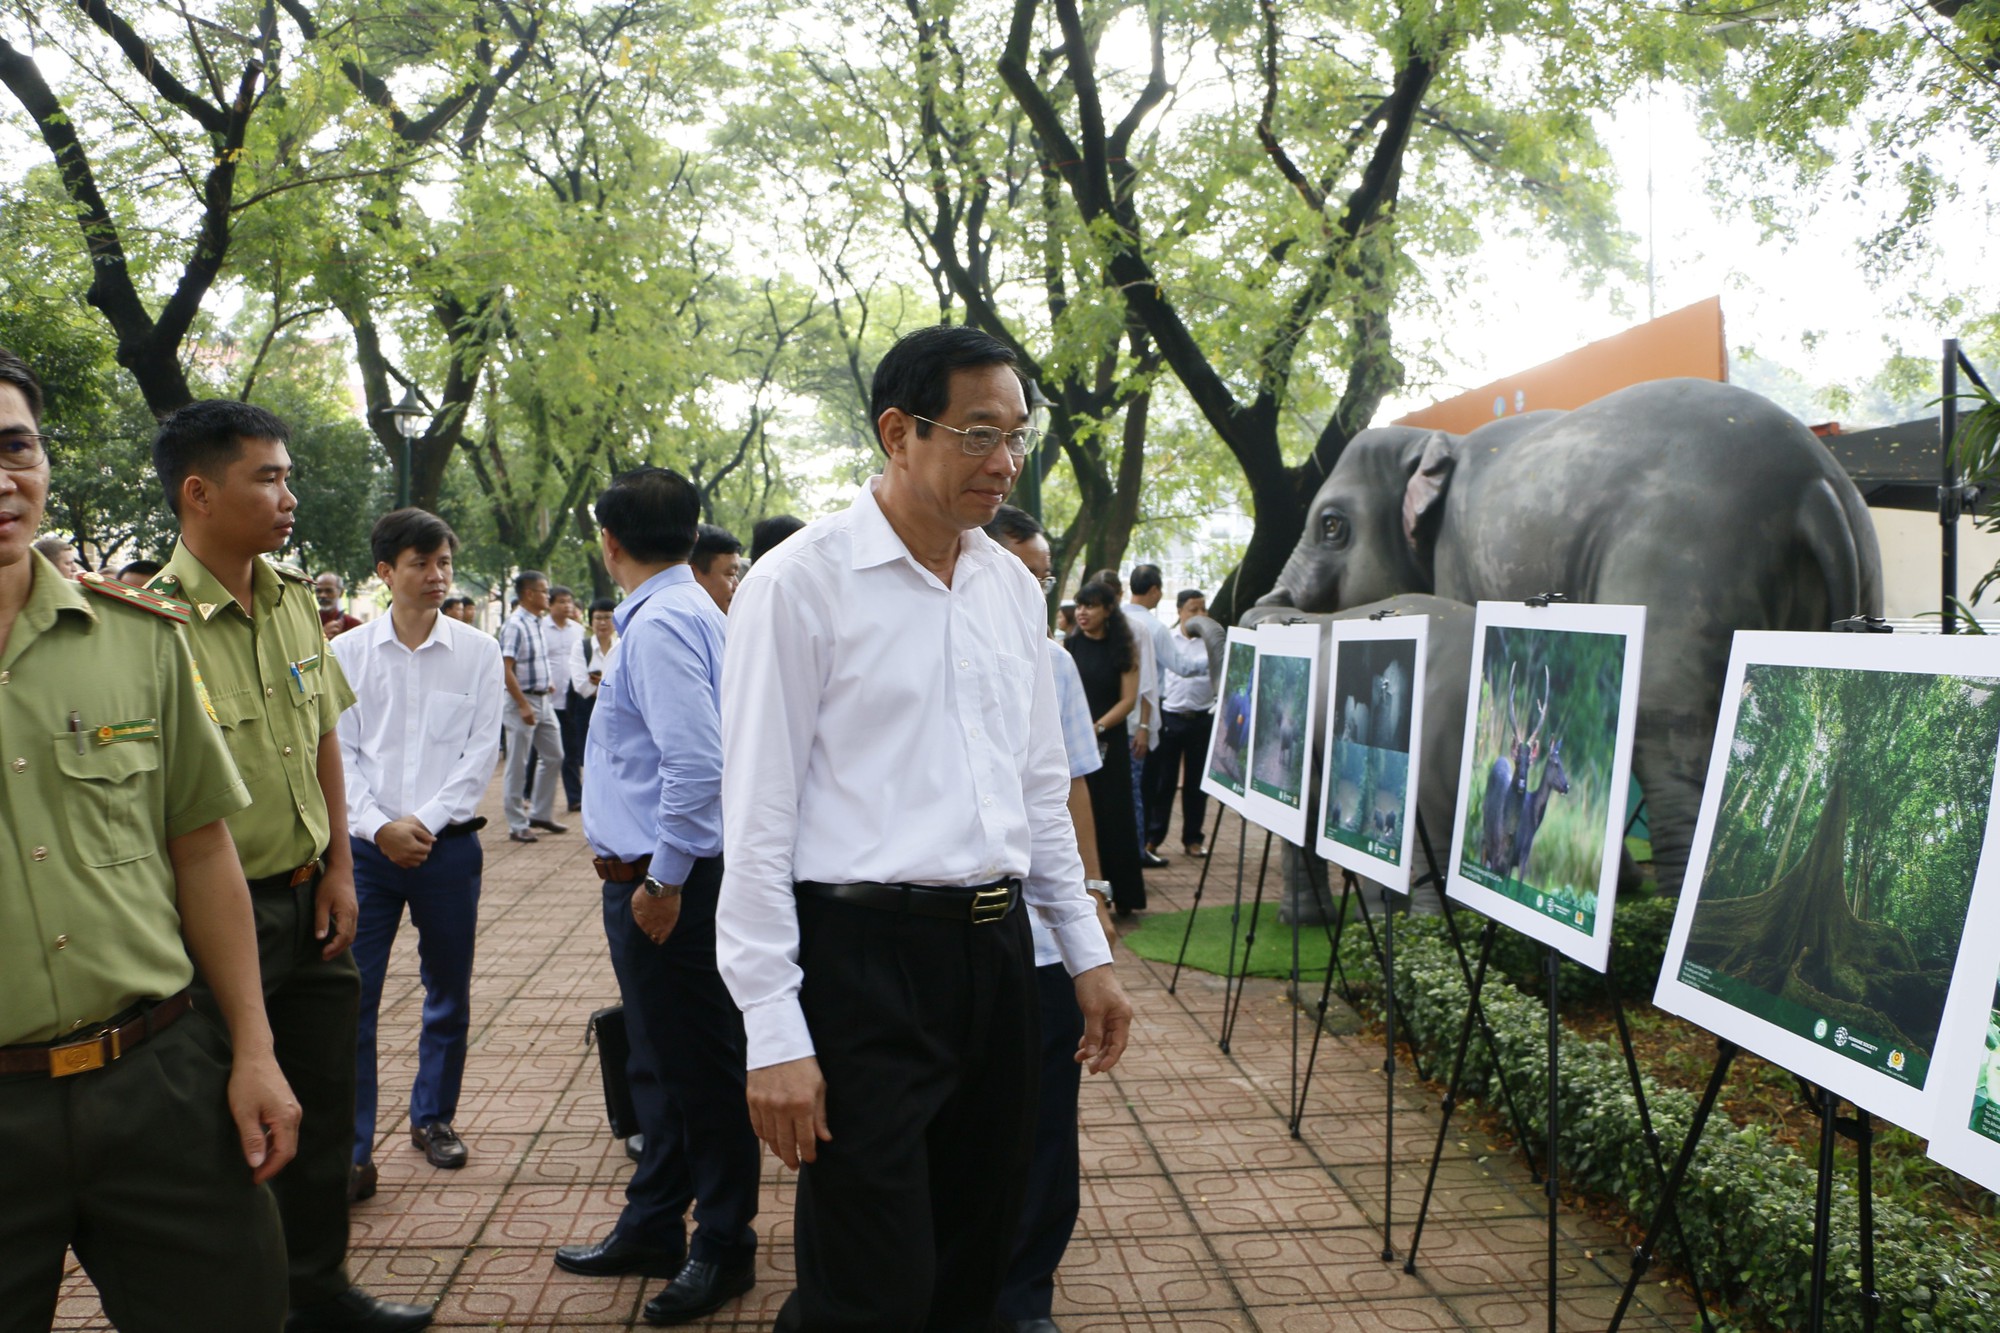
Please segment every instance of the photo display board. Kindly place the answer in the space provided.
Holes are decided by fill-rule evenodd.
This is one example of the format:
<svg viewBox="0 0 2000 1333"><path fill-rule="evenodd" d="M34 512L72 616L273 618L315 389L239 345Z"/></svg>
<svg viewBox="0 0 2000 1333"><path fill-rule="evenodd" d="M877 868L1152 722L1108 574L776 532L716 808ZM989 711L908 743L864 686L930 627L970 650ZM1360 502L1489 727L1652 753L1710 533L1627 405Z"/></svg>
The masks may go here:
<svg viewBox="0 0 2000 1333"><path fill-rule="evenodd" d="M1324 859L1404 894L1409 892L1421 745L1429 619L1416 616L1330 622L1329 682L1325 691L1322 793L1315 846Z"/></svg>
<svg viewBox="0 0 2000 1333"><path fill-rule="evenodd" d="M1242 813L1249 819L1302 848L1308 843L1310 766L1321 625L1262 625L1255 629L1256 656L1247 791Z"/></svg>
<svg viewBox="0 0 2000 1333"><path fill-rule="evenodd" d="M1931 1070L1938 1104L1928 1152L1936 1161L1991 1190L2000 1191L2000 892L1983 859L1963 937L1973 944L1962 946Z"/></svg>
<svg viewBox="0 0 2000 1333"><path fill-rule="evenodd" d="M1601 973L1607 962L1629 784L1645 620L1645 607L1483 602L1477 605L1464 746L1447 889L1449 896Z"/></svg>
<svg viewBox="0 0 2000 1333"><path fill-rule="evenodd" d="M1240 815L1244 815L1252 727L1257 644L1252 630L1235 626L1228 630L1209 750L1201 782L1201 789Z"/></svg>
<svg viewBox="0 0 2000 1333"><path fill-rule="evenodd" d="M1982 985L1991 1004L1999 934L1988 902L1984 936L1968 928L1974 896L1991 899L1994 781L2000 749L2000 640L1964 637L1741 633L1735 637L1712 759L1685 881L1656 993L1655 1003L1919 1135L1936 1129L1942 1100L1969 1124L1979 1107L1973 1084L1976 1055L1962 1040L1946 1062L1936 1060L1948 993L1969 1009Z"/></svg>

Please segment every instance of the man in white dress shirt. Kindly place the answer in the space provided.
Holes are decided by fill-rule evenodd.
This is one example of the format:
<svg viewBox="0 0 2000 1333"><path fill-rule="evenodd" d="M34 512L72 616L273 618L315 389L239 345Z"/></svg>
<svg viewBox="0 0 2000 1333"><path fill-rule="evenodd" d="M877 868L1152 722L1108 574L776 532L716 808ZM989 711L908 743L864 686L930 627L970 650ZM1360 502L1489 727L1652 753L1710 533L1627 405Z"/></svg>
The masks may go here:
<svg viewBox="0 0 2000 1333"><path fill-rule="evenodd" d="M377 522L370 537L378 574L391 591L390 612L329 641L357 698L338 723L359 909L353 954L361 975L352 1198L372 1195L378 1096L376 1024L389 956L406 907L417 933L425 1000L410 1115L412 1142L435 1168L463 1167L468 1153L454 1126L467 1048L470 986L483 860L475 812L494 768L501 728L503 674L499 646L492 638L439 612L452 583L456 536L443 520L419 508L392 511Z"/></svg>
<svg viewBox="0 0 2000 1333"><path fill-rule="evenodd" d="M587 632L573 589L556 584L549 593L549 615L543 627L544 646L552 668L552 698L562 754L561 777L567 813L579 813L586 728L580 725L581 710L576 707L576 697L571 693L567 673L574 654Z"/></svg>
<svg viewBox="0 0 2000 1333"><path fill-rule="evenodd" d="M749 1113L759 1138L800 1175L795 1220L797 1287L777 1317L785 1333L990 1330L1020 1211L1035 1119L1038 1009L1024 901L1054 935L1085 1021L1076 1059L1094 1073L1114 1066L1127 1041L1132 1014L1088 895L1067 808L1070 779L1043 636L1041 591L1021 563L977 529L995 518L1034 439L1021 380L1007 348L976 330L945 325L904 336L875 370L871 408L887 463L843 512L810 525L752 568L734 599L723 685L724 882L717 920L717 963L746 1023Z"/></svg>

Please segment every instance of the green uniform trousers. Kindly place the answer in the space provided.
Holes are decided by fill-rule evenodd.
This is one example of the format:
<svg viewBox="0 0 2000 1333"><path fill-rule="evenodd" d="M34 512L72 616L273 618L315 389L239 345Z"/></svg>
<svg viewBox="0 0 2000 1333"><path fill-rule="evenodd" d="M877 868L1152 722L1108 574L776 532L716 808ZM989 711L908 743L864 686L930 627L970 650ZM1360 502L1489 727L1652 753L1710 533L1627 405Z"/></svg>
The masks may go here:
<svg viewBox="0 0 2000 1333"><path fill-rule="evenodd" d="M192 1013L105 1068L58 1079L38 1074L0 1077L0 1333L46 1333L54 1320L66 1249L72 1245L99 1294L106 1316L123 1333L277 1333L286 1312L286 1259L276 1206L268 1188L254 1185L227 1103L228 1044L220 1029Z"/></svg>
<svg viewBox="0 0 2000 1333"><path fill-rule="evenodd" d="M315 878L300 886L252 891L265 1003L277 1061L302 1109L298 1155L271 1183L282 1218L289 1266L291 1306L296 1310L337 1297L351 1286L345 1265L348 1237L347 1183L353 1143L357 1036L360 986L358 970L349 951L328 962L320 957L323 942L313 938ZM193 993L199 1011L217 1017L212 995L197 982Z"/></svg>

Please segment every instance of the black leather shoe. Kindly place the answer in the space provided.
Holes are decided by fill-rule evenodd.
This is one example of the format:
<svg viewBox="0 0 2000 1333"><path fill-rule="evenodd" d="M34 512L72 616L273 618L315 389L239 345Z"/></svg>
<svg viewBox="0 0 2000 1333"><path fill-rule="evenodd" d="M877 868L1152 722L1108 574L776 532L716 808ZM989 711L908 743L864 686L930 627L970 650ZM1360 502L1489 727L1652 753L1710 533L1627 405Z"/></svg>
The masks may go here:
<svg viewBox="0 0 2000 1333"><path fill-rule="evenodd" d="M726 1268L711 1262L691 1259L660 1294L648 1301L643 1310L643 1318L647 1324L662 1326L686 1323L710 1314L755 1285L754 1264L748 1261Z"/></svg>
<svg viewBox="0 0 2000 1333"><path fill-rule="evenodd" d="M379 1300L357 1287L351 1287L337 1298L290 1312L285 1321L285 1333L403 1333L424 1328L432 1322L432 1307L403 1304Z"/></svg>
<svg viewBox="0 0 2000 1333"><path fill-rule="evenodd" d="M1148 869L1164 868L1170 864L1169 860L1153 852L1142 849L1140 859L1142 866Z"/></svg>
<svg viewBox="0 0 2000 1333"><path fill-rule="evenodd" d="M635 1133L624 1139L624 1151L626 1156L635 1163L641 1160L644 1152L644 1134Z"/></svg>
<svg viewBox="0 0 2000 1333"><path fill-rule="evenodd" d="M378 1173L373 1161L351 1164L347 1190L347 1198L350 1204L371 1198L377 1193Z"/></svg>
<svg viewBox="0 0 2000 1333"><path fill-rule="evenodd" d="M551 820L535 820L531 819L528 826L532 829L538 829L553 834L563 834L569 831L568 826Z"/></svg>
<svg viewBox="0 0 2000 1333"><path fill-rule="evenodd" d="M568 1246L557 1249L554 1260L555 1264L566 1271L587 1276L616 1276L633 1273L654 1277L675 1277L686 1264L685 1249L665 1249L625 1240L615 1231L601 1241L587 1246Z"/></svg>
<svg viewBox="0 0 2000 1333"><path fill-rule="evenodd" d="M465 1145L448 1122L434 1121L427 1125L413 1126L411 1131L412 1143L423 1152L429 1164L440 1169L458 1169L466 1164L468 1153Z"/></svg>

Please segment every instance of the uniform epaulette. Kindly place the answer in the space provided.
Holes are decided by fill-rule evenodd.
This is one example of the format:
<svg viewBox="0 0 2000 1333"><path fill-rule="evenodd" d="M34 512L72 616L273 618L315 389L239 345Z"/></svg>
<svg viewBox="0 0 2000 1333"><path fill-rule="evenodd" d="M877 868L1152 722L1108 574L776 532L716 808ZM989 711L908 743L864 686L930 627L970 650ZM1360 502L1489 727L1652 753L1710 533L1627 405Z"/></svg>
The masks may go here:
<svg viewBox="0 0 2000 1333"><path fill-rule="evenodd" d="M302 570L292 566L272 561L271 565L275 572L284 578L309 586L316 586L313 577Z"/></svg>
<svg viewBox="0 0 2000 1333"><path fill-rule="evenodd" d="M189 623L190 609L186 603L156 593L146 589L136 588L94 572L85 572L78 575L77 581L82 589L182 625Z"/></svg>

